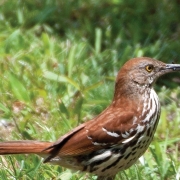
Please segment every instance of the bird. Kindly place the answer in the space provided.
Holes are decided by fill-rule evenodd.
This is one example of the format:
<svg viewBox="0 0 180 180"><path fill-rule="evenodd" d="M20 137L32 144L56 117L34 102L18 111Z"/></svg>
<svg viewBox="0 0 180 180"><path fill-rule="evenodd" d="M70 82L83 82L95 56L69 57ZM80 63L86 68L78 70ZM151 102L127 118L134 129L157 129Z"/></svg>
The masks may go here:
<svg viewBox="0 0 180 180"><path fill-rule="evenodd" d="M54 142L48 142L28 140L12 141L0 142L0 155L15 154L36 154L43 157L46 164L47 162L65 167L71 169L91 173L97 175L97 180L113 180L118 172L125 170L132 166L145 152L149 146L152 140L157 127L160 116L160 103L157 95L153 87L154 84L159 77L170 72L180 71L180 64L167 64L161 61L147 57L139 57L128 60L119 71L116 78L114 94L112 101L108 107L98 115L92 119L81 124L74 128Z"/></svg>

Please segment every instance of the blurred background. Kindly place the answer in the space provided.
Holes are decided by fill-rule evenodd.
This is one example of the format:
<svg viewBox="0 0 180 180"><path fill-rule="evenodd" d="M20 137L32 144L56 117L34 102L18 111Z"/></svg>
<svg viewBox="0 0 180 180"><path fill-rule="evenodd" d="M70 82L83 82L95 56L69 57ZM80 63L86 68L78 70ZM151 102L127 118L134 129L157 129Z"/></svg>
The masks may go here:
<svg viewBox="0 0 180 180"><path fill-rule="evenodd" d="M59 0L0 0L0 7L0 113L0 141L20 139L31 139L53 141L79 124L96 116L110 103L113 96L115 76L122 65L129 59L135 57L148 56L169 63L180 63L180 0L171 1L163 0L142 1L124 0L106 0L100 1L90 0L86 1L80 0L71 0L67 1ZM119 174L117 178L128 179L158 179L169 180L180 179L180 167L179 163L180 157L180 135L179 131L180 125L180 105L179 101L180 95L180 78L178 73L172 73L165 76L158 81L155 88L158 93L162 106L162 113L159 126L153 142L142 161L128 170ZM81 179L88 178L81 174L71 172L61 167L42 164L42 160L36 156L9 156L0 158L0 179ZM95 176L88 176L89 179L95 179Z"/></svg>

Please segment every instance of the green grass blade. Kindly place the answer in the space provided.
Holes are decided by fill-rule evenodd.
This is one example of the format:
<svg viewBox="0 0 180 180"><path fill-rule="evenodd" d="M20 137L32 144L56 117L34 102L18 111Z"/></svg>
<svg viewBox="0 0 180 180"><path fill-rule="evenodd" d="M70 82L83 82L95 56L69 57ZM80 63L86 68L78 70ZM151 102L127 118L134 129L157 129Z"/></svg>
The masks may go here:
<svg viewBox="0 0 180 180"><path fill-rule="evenodd" d="M17 99L27 103L31 102L30 101L30 99L28 91L24 85L14 74L8 73L8 77L7 75L12 91Z"/></svg>

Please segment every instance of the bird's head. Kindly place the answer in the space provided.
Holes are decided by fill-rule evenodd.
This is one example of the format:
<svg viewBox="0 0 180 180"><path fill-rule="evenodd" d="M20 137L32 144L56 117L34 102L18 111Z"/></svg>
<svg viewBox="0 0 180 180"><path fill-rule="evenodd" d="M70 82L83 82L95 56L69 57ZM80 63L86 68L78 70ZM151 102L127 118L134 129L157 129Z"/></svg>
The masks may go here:
<svg viewBox="0 0 180 180"><path fill-rule="evenodd" d="M128 61L123 65L118 74L116 81L115 94L121 94L119 93L122 89L121 95L122 94L123 90L125 94L132 93L138 88L142 88L144 87L151 88L154 82L161 76L168 73L176 71L180 71L180 64L166 64L160 61L145 57L141 57L139 58L134 58Z"/></svg>

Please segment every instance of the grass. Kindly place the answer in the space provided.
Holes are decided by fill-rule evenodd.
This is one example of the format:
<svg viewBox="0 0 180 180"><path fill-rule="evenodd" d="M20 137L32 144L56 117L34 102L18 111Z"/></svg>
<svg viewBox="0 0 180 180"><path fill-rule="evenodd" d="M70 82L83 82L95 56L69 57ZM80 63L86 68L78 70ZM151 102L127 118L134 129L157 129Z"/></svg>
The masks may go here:
<svg viewBox="0 0 180 180"><path fill-rule="evenodd" d="M134 1L109 1L97 2L92 0L88 2L80 1L34 1L13 1L7 0L1 2L0 11L0 97L0 141L27 139L54 141L80 123L90 119L100 113L111 101L113 94L115 76L123 63L131 57L146 56L157 58L166 62L180 62L179 45L179 27L178 23L180 14L178 1L170 4L165 1L156 1L139 3ZM127 170L118 174L117 179L129 180L133 179L142 180L178 180L180 176L179 154L180 142L179 128L180 124L180 108L179 104L180 90L178 86L179 74L166 76L157 82L156 88L162 105L161 119L153 142L141 161ZM61 167L42 163L42 159L34 155L18 155L14 156L0 156L0 179L61 179L65 180L88 179L95 179L95 177L67 170Z"/></svg>

